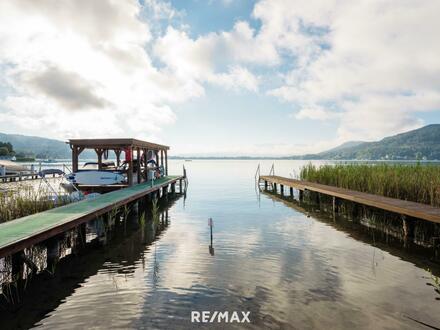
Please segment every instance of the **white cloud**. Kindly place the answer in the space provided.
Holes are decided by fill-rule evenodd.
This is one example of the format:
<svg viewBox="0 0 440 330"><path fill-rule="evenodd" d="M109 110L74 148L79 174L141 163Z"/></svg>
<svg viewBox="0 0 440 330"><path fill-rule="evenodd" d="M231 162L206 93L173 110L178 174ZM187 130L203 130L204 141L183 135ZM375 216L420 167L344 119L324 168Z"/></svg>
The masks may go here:
<svg viewBox="0 0 440 330"><path fill-rule="evenodd" d="M121 136L129 134L143 138L156 137L161 128L174 122L176 117L169 105L203 94L203 87L191 81L187 81L167 71L161 71L154 67L145 46L152 41L148 22L139 20L140 8L137 1L104 1L68 0L61 3L48 0L40 1L19 0L0 3L0 64L4 73L2 83L12 89L1 102L2 119L0 129L4 131L15 131L64 138L72 136Z"/></svg>
<svg viewBox="0 0 440 330"><path fill-rule="evenodd" d="M157 40L154 47L154 53L157 59L166 65L166 70L187 81L192 81L196 83L203 83L207 82L235 90L244 89L255 92L258 90L259 78L242 65L249 63L261 63L265 61L278 61L277 54L274 48L262 53L254 36L254 32L247 23L237 22L232 32L212 33L192 40L185 31L169 27L164 35Z"/></svg>
<svg viewBox="0 0 440 330"><path fill-rule="evenodd" d="M317 107L309 108L304 108L300 109L297 113L295 113L294 117L298 119L303 119L322 120L327 120L332 118L337 117L337 113L331 112L324 108L319 106L315 106Z"/></svg>
<svg viewBox="0 0 440 330"><path fill-rule="evenodd" d="M221 86L227 89L237 91L241 89L245 89L249 91L256 92L258 91L259 82L259 78L245 68L238 66L233 66L235 67L230 67L227 73L223 73L217 74L212 76L209 80L213 84Z"/></svg>
<svg viewBox="0 0 440 330"><path fill-rule="evenodd" d="M207 84L233 91L263 92L291 103L296 110L292 117L296 120L308 119L324 121L330 120L338 125L335 141L373 139L421 126L420 112L440 110L440 46L436 32L440 30L440 2L432 0L390 2L383 0L363 0L355 2L340 0L259 0L254 7L251 18L259 22L255 29L250 21L237 20L231 30L214 32L192 37L185 26L172 23L181 22L183 15L167 2L156 0L146 0L143 10L136 0L111 1L66 0L61 4L52 0L0 1L0 84L4 86L0 103L0 130L42 134L64 138L75 135L87 136L132 134L144 138L160 136L160 129L176 120L173 105L204 95Z"/></svg>
<svg viewBox="0 0 440 330"><path fill-rule="evenodd" d="M298 57L297 65L285 77L284 84L268 93L300 106L301 110L297 113L296 118L325 119L332 115L332 110L323 108L322 103L333 104L341 109L339 135L342 140L357 138L374 139L420 126L423 122L416 116L419 111L440 111L440 45L435 31L440 31L440 22L436 14L440 11L440 3L434 0L389 2L385 1L307 1L259 1L255 8L254 16L263 20L262 33L270 34L277 43L278 48L290 49L293 55Z"/></svg>

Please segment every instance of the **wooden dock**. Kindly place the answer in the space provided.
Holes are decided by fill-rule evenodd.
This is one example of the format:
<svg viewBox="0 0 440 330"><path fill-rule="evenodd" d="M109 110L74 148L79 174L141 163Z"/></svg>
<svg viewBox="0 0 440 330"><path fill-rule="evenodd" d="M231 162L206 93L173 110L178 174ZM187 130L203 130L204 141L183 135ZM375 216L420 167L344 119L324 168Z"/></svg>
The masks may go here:
<svg viewBox="0 0 440 330"><path fill-rule="evenodd" d="M152 193L158 192L162 189L163 192L168 192L168 188L171 187L171 191L174 192L176 183L179 182L181 193L182 191L182 181L186 178L183 176L168 176L154 180L154 184L147 182L139 184L123 189L118 190L90 199L74 203L0 224L0 258L13 254L35 244L39 243L88 221L92 220L128 203L138 200Z"/></svg>
<svg viewBox="0 0 440 330"><path fill-rule="evenodd" d="M297 189L301 192L306 191L311 191L348 201L368 206L403 215L436 223L440 223L440 208L430 206L430 205L392 198L372 194L351 190L315 183L271 175L272 176L260 176L259 180L264 182L266 190L269 183L273 186L275 192L279 184L282 194L285 186L290 188L290 194L293 195L293 189Z"/></svg>
<svg viewBox="0 0 440 330"><path fill-rule="evenodd" d="M21 173L19 174L12 174L1 176L0 177L0 182L6 183L7 182L14 182L28 180L34 180L38 179L38 174L36 173Z"/></svg>

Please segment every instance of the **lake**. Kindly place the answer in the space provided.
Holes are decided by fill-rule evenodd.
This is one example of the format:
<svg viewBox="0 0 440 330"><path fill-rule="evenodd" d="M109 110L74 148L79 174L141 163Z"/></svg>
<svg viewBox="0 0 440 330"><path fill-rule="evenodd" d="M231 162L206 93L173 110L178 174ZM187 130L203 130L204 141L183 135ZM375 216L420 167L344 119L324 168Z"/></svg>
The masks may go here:
<svg viewBox="0 0 440 330"><path fill-rule="evenodd" d="M212 328L299 328L428 329L423 323L440 328L440 295L434 290L431 272L439 277L440 271L438 264L432 264L424 254L403 247L392 239L378 235L344 219L336 220L321 212L305 211L294 205L255 190L254 175L259 162L262 174L268 174L273 161L237 160L195 160L191 162L171 160L169 174L182 173L183 164L187 168L189 183L186 198L179 198L162 208L161 227L155 232L148 223L142 227L137 224L117 227L105 243L91 247L60 262L52 277L34 280L38 285L31 286L22 308L14 313L0 314L9 327L34 327L44 329L117 328L143 328L176 329L208 325L191 323L191 311L249 311L250 324L208 324ZM296 176L303 161L277 161L274 168L277 175ZM209 219L213 218L213 245L211 249Z"/></svg>

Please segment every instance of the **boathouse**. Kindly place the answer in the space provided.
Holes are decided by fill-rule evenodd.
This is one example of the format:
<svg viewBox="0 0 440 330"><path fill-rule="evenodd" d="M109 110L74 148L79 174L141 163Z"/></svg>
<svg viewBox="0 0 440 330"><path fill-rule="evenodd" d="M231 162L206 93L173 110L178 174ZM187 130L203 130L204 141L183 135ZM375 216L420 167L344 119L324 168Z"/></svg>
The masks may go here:
<svg viewBox="0 0 440 330"><path fill-rule="evenodd" d="M113 152L116 159L116 167L119 168L122 163L127 164L123 170L127 176L127 186L146 181L148 176L146 164L149 159L154 158L156 163L162 168L166 177L168 174L168 153L169 147L167 146L131 138L108 138L106 139L70 139L68 142L72 151L72 171L76 173L79 169L79 156L83 151L88 149L96 151L98 168L100 170L104 170L104 160L109 159L109 152ZM119 187L123 188L124 184ZM90 187L82 187L85 188L92 188Z"/></svg>

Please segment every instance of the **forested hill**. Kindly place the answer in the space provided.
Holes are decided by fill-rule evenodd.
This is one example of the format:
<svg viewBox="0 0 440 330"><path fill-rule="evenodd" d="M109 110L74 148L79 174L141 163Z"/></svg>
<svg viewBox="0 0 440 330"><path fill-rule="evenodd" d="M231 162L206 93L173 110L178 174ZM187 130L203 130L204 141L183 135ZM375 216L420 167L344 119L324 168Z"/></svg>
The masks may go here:
<svg viewBox="0 0 440 330"><path fill-rule="evenodd" d="M294 159L334 159L359 160L440 160L440 124L433 124L421 128L385 138L379 141L373 142L359 142L347 143L334 149L316 154L288 157Z"/></svg>

